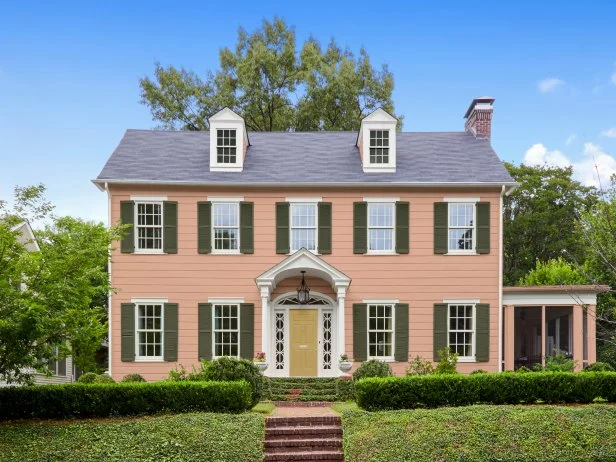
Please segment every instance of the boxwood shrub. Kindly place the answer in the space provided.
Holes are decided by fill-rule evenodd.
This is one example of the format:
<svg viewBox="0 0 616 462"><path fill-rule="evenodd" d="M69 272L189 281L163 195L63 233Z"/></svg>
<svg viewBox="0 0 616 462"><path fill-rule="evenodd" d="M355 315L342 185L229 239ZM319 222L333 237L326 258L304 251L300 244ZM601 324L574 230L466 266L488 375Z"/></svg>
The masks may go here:
<svg viewBox="0 0 616 462"><path fill-rule="evenodd" d="M235 413L246 411L252 407L251 389L247 382L160 382L156 383L76 384L0 388L0 420L36 418L105 417L112 416L143 415L164 412L176 413L197 411Z"/></svg>
<svg viewBox="0 0 616 462"><path fill-rule="evenodd" d="M363 379L355 383L355 393L358 405L367 410L408 409L423 407L462 406L481 403L488 404L513 404L542 402L549 403L590 403L596 398L601 398L611 402L616 402L616 372L587 372L582 374L558 372L542 372L525 374L513 373L462 375L440 375L374 378Z"/></svg>

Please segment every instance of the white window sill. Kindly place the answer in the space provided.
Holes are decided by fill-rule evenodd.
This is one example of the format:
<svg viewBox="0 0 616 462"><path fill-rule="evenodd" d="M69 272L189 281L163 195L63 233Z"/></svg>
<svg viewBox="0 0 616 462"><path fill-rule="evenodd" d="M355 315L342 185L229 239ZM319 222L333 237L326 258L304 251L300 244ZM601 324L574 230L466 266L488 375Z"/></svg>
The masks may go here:
<svg viewBox="0 0 616 462"><path fill-rule="evenodd" d="M211 254L214 255L239 255L242 253L238 250L212 250Z"/></svg>
<svg viewBox="0 0 616 462"><path fill-rule="evenodd" d="M135 362L165 362L163 358L161 357L145 357L139 358L135 358Z"/></svg>
<svg viewBox="0 0 616 462"><path fill-rule="evenodd" d="M220 165L213 165L210 167L210 171L215 172L242 172L243 168L243 166L234 164L222 164Z"/></svg>
<svg viewBox="0 0 616 462"><path fill-rule="evenodd" d="M382 362L388 363L392 363L397 361L392 357L368 357L367 361L368 360L378 360Z"/></svg>
<svg viewBox="0 0 616 462"><path fill-rule="evenodd" d="M473 363L477 362L475 357L458 357L458 362L461 363Z"/></svg>
<svg viewBox="0 0 616 462"><path fill-rule="evenodd" d="M213 354L212 358L214 359L227 358L231 358L240 359L239 355L234 356L232 355L218 356L214 356Z"/></svg>
<svg viewBox="0 0 616 462"><path fill-rule="evenodd" d="M465 255L467 256L472 255L472 256L481 255L478 253L474 250L470 251L449 251L444 255Z"/></svg>
<svg viewBox="0 0 616 462"><path fill-rule="evenodd" d="M394 251L371 251L369 249L365 255L399 255Z"/></svg>
<svg viewBox="0 0 616 462"><path fill-rule="evenodd" d="M158 250L140 249L135 249L134 254L145 254L153 255L160 254L164 254L166 253L162 250Z"/></svg>
<svg viewBox="0 0 616 462"><path fill-rule="evenodd" d="M318 250L305 249L307 250L315 255L322 255L318 253ZM301 248L299 249L294 249L296 250L291 249L290 253L286 254L288 255L292 255L298 251L302 249Z"/></svg>
<svg viewBox="0 0 616 462"><path fill-rule="evenodd" d="M394 173L396 172L396 168L392 165L384 165L382 166L370 165L364 167L363 170L364 173Z"/></svg>

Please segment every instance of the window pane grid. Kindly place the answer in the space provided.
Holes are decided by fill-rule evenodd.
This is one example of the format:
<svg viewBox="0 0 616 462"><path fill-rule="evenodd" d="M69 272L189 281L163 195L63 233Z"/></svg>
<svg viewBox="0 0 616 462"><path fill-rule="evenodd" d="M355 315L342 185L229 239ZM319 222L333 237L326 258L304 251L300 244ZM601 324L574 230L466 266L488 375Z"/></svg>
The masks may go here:
<svg viewBox="0 0 616 462"><path fill-rule="evenodd" d="M389 357L393 356L393 305L369 305L368 310L368 348L370 357Z"/></svg>
<svg viewBox="0 0 616 462"><path fill-rule="evenodd" d="M162 249L162 205L159 203L137 203L137 249Z"/></svg>
<svg viewBox="0 0 616 462"><path fill-rule="evenodd" d="M368 238L369 250L374 251L394 251L394 204L388 203L370 203L368 209Z"/></svg>
<svg viewBox="0 0 616 462"><path fill-rule="evenodd" d="M474 333L473 324L473 305L449 305L449 346L452 351L462 357L473 357L473 337Z"/></svg>
<svg viewBox="0 0 616 462"><path fill-rule="evenodd" d="M316 204L291 204L291 241L292 251L295 251L303 247L309 250L316 250L317 231Z"/></svg>
<svg viewBox="0 0 616 462"><path fill-rule="evenodd" d="M232 164L236 163L237 146L236 139L236 129L219 129L217 132L217 163L225 163Z"/></svg>
<svg viewBox="0 0 616 462"><path fill-rule="evenodd" d="M214 250L235 250L239 249L239 204L235 203L215 203L213 206L213 226Z"/></svg>
<svg viewBox="0 0 616 462"><path fill-rule="evenodd" d="M375 164L385 164L389 163L389 130L370 130L370 163Z"/></svg>
<svg viewBox="0 0 616 462"><path fill-rule="evenodd" d="M158 358L162 357L162 340L163 336L162 315L162 305L146 304L137 305L137 328L138 350L138 356L146 358Z"/></svg>
<svg viewBox="0 0 616 462"><path fill-rule="evenodd" d="M239 306L235 304L233 305L214 305L214 353L216 357L223 356L239 356Z"/></svg>
<svg viewBox="0 0 616 462"><path fill-rule="evenodd" d="M466 204L457 204L449 203L449 209L448 250L473 250L474 218L474 214L475 204L470 203Z"/></svg>

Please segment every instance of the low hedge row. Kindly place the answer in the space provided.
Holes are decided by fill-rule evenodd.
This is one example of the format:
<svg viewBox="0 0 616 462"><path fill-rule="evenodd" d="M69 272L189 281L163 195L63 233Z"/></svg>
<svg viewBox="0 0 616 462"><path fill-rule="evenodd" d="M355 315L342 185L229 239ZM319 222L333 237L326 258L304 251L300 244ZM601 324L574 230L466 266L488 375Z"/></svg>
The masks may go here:
<svg viewBox="0 0 616 462"><path fill-rule="evenodd" d="M355 383L355 392L357 403L362 409L371 410L408 409L423 407L429 408L445 406L463 406L481 403L488 404L513 404L542 402L549 403L590 403L596 398L602 398L610 402L616 402L616 372L561 373L544 372L540 373L524 374L511 373L464 375L440 375L374 378L363 379Z"/></svg>
<svg viewBox="0 0 616 462"><path fill-rule="evenodd" d="M245 411L252 408L251 389L247 382L174 382L99 384L76 384L21 387L0 387L0 420L42 418L100 417L155 414L162 412L178 413L195 411L237 413Z"/></svg>

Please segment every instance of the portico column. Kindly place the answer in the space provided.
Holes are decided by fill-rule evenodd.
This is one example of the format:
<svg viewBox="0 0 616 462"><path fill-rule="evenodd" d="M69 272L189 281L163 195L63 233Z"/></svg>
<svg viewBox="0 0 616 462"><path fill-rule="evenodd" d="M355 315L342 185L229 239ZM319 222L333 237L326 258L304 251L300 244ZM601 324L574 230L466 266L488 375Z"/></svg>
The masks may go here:
<svg viewBox="0 0 616 462"><path fill-rule="evenodd" d="M581 305L573 305L573 323L572 321L573 328L573 359L576 363L576 371L578 371L582 368L583 358L583 311Z"/></svg>
<svg viewBox="0 0 616 462"><path fill-rule="evenodd" d="M510 371L514 370L515 364L515 353L514 349L515 331L514 325L515 325L514 311L515 307L512 305L505 305L504 325L504 371Z"/></svg>
<svg viewBox="0 0 616 462"><path fill-rule="evenodd" d="M346 352L345 351L345 309L346 287L337 287L338 312L338 316L337 321L338 326L337 357Z"/></svg>
<svg viewBox="0 0 616 462"><path fill-rule="evenodd" d="M541 308L541 364L545 367L546 344L546 308L544 304Z"/></svg>
<svg viewBox="0 0 616 462"><path fill-rule="evenodd" d="M270 299L270 287L261 287L260 291L262 306L261 310L262 310L261 316L262 326L261 328L262 330L261 351L265 353L266 361L271 365L268 367L272 367L272 359L270 355L269 347L270 343L269 329L270 325L270 309L269 305Z"/></svg>
<svg viewBox="0 0 616 462"><path fill-rule="evenodd" d="M588 364L596 363L596 344L597 346L596 337L596 305L586 305L587 317L587 356Z"/></svg>

